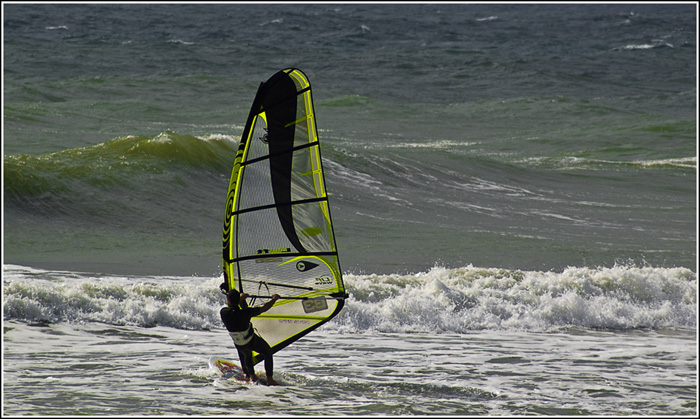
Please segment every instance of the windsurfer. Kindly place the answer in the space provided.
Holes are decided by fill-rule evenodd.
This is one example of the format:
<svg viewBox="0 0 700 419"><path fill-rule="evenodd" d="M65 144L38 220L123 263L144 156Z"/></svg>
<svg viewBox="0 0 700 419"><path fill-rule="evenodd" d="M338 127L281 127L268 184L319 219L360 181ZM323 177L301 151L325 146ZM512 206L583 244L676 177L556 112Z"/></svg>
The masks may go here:
<svg viewBox="0 0 700 419"><path fill-rule="evenodd" d="M240 293L236 290L231 290L226 294L228 306L221 309L220 314L223 322L233 340L240 357L243 371L249 379L257 382L258 378L254 371L253 356L252 352L256 351L263 356L267 381L267 385L278 385L273 378L273 357L271 349L268 343L256 333L251 322L251 318L259 315L269 310L280 297L275 293L268 302L261 306L249 308L245 300L249 295L245 293Z"/></svg>

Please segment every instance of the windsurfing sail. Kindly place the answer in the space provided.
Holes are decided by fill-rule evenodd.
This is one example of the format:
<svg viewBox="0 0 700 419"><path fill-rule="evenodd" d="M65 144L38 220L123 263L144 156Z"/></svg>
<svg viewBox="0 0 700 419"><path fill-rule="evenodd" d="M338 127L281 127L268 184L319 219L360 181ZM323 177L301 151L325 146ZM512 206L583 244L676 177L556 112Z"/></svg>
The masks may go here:
<svg viewBox="0 0 700 419"><path fill-rule="evenodd" d="M268 298L276 293L282 296L271 309L252 320L255 329L276 352L322 325L340 312L347 296L342 279L325 182L310 83L302 71L291 68L276 73L259 87L246 123L235 159L228 190L223 231L223 268L229 289L236 289L257 298ZM261 361L256 353L254 363Z"/></svg>

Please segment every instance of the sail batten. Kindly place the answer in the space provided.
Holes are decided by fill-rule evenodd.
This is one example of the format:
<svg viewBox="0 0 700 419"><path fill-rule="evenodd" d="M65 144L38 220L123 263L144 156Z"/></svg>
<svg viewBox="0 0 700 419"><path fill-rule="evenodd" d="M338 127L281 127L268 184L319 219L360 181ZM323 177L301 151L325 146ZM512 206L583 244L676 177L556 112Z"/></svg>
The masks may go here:
<svg viewBox="0 0 700 419"><path fill-rule="evenodd" d="M266 254L253 255L245 256L241 256L227 261L230 262L240 262L248 260L261 260L261 264L263 259L271 259L275 258L279 260L282 255L273 253L271 254ZM313 256L337 256L337 252L319 252L299 253L295 253L291 252L285 252L284 257L293 257L304 256L308 257Z"/></svg>
<svg viewBox="0 0 700 419"><path fill-rule="evenodd" d="M341 272L323 171L310 83L304 73L297 69L286 69L275 74L260 86L253 102L235 158L227 198L223 234L223 267L230 287L260 298L278 294L283 297L264 315L253 319L254 326L275 352L295 341L334 317L342 309L346 295Z"/></svg>
<svg viewBox="0 0 700 419"><path fill-rule="evenodd" d="M243 166L259 162L260 161L268 159L274 156L275 155L268 155L260 157L242 163L242 167ZM291 150L290 151L295 151L310 147L311 147L318 144L318 141L314 141L316 142L300 145ZM279 154L285 154L289 152L289 151L283 151L285 152Z"/></svg>
<svg viewBox="0 0 700 419"><path fill-rule="evenodd" d="M327 201L327 197L322 197L320 198L314 198L284 203L264 205L263 206L248 208L236 211L232 214L235 215L233 216L243 214L248 212L264 210L265 209L276 208L279 206L300 204Z"/></svg>

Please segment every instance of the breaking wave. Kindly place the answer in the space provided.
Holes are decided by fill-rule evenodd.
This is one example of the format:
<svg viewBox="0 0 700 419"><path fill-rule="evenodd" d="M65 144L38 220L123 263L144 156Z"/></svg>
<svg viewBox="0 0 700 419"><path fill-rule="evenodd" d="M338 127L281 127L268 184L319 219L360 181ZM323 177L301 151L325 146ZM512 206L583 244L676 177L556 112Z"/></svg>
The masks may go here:
<svg viewBox="0 0 700 419"><path fill-rule="evenodd" d="M434 333L466 333L477 330L513 330L544 331L570 327L619 330L655 328L695 328L697 315L697 274L688 269L624 266L592 268L570 267L561 272L525 271L470 266L454 269L435 267L428 271L409 275L344 275L350 296L342 312L323 328L340 333L360 333L364 331ZM149 327L158 325L180 329L220 329L219 309L225 304L217 288L222 278L108 276L83 273L39 270L13 265L3 267L4 319L33 323L88 323L92 322Z"/></svg>

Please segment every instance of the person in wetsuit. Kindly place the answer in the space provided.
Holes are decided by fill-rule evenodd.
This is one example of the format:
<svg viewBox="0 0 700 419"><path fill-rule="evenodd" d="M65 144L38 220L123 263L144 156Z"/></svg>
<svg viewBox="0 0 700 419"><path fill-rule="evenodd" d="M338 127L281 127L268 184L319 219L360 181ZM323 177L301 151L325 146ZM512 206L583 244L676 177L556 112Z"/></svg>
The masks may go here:
<svg viewBox="0 0 700 419"><path fill-rule="evenodd" d="M263 338L256 334L251 322L251 318L259 315L269 310L280 297L275 293L268 302L259 307L248 307L246 300L248 294L240 293L236 290L231 290L226 294L228 306L221 309L220 314L223 322L233 340L241 360L243 370L247 378L257 382L257 376L254 371L253 356L252 352L256 351L263 356L268 385L278 385L273 378L273 356L270 346ZM221 290L225 290L224 283Z"/></svg>

